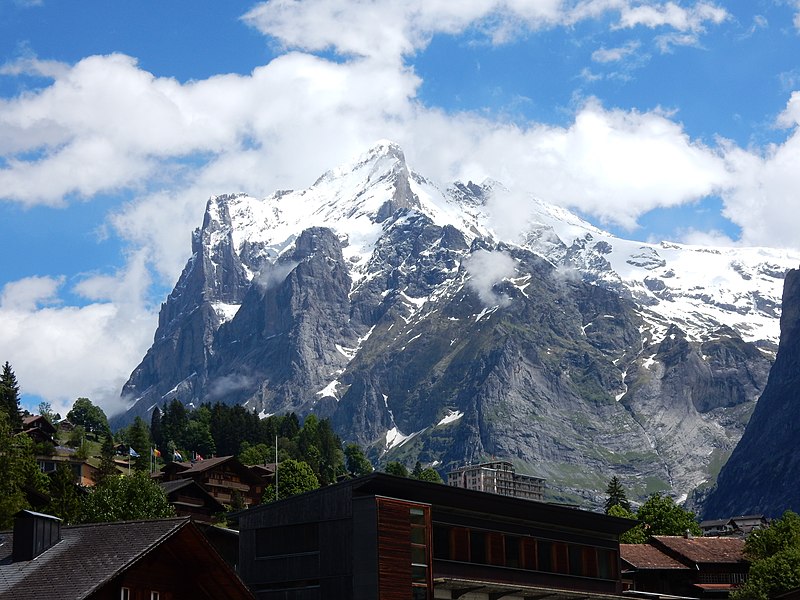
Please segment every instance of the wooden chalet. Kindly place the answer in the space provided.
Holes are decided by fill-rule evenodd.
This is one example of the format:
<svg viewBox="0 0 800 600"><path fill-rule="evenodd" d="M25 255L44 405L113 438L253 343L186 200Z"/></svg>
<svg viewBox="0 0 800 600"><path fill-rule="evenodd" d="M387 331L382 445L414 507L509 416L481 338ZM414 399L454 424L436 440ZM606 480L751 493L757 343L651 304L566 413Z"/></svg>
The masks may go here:
<svg viewBox="0 0 800 600"><path fill-rule="evenodd" d="M551 598L555 600L619 598L622 589L619 555L619 535L631 527L633 522L583 510L398 477L378 472L270 504L266 504L238 513L240 534L240 574L259 600L273 600L285 598L339 600L462 599L467 600Z"/></svg>
<svg viewBox="0 0 800 600"><path fill-rule="evenodd" d="M13 532L0 532L0 597L6 600L68 599L73 600L208 600L220 598L239 600L253 600L252 595L229 565L225 562L188 518L108 523L61 527L59 518L28 511L17 513Z"/></svg>
<svg viewBox="0 0 800 600"><path fill-rule="evenodd" d="M744 539L727 537L657 536L652 536L647 544L623 544L620 548L625 578L631 590L659 594L666 594L698 598L727 598L732 590L746 581L750 563L744 556Z"/></svg>
<svg viewBox="0 0 800 600"><path fill-rule="evenodd" d="M165 493L168 501L175 509L177 516L189 516L197 521L211 523L218 514L225 512L225 506L204 489L201 485L192 479L180 479L158 483Z"/></svg>
<svg viewBox="0 0 800 600"><path fill-rule="evenodd" d="M40 415L23 417L22 428L22 432L32 438L34 442L41 443L54 443L54 437L57 432L56 428L44 417Z"/></svg>
<svg viewBox="0 0 800 600"><path fill-rule="evenodd" d="M250 506L260 504L265 487L263 479L254 473L247 467L243 465L233 456L207 458L203 460L169 463L162 468L162 481L166 482L190 479L197 483L220 503L230 505L234 499L235 491L239 493L245 505Z"/></svg>

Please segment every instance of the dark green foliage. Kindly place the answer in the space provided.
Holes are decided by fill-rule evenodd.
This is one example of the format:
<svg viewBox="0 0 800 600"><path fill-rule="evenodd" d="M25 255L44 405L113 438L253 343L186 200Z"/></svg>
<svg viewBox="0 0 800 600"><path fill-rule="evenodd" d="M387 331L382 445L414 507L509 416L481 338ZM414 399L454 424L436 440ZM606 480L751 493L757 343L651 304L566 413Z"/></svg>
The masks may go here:
<svg viewBox="0 0 800 600"><path fill-rule="evenodd" d="M610 509L615 506L621 506L626 512L631 512L631 506L628 500L624 489L616 476L612 476L607 487L606 493L608 497L605 503L605 513L609 514Z"/></svg>
<svg viewBox="0 0 800 600"><path fill-rule="evenodd" d="M432 467L428 467L423 469L415 478L419 480L424 481L435 483L443 483L442 479L438 472Z"/></svg>
<svg viewBox="0 0 800 600"><path fill-rule="evenodd" d="M200 421L190 420L183 435L185 448L190 452L195 452L200 453L204 457L213 455L216 450L216 446L208 426L204 423Z"/></svg>
<svg viewBox="0 0 800 600"><path fill-rule="evenodd" d="M261 465L275 463L275 451L274 447L263 443L252 445L248 442L242 442L241 451L238 456L238 460L243 464L248 465Z"/></svg>
<svg viewBox="0 0 800 600"><path fill-rule="evenodd" d="M161 421L161 411L158 406L155 406L152 411L150 423L150 433L152 441L155 447L159 449L163 456L165 452L166 448L163 429Z"/></svg>
<svg viewBox="0 0 800 600"><path fill-rule="evenodd" d="M44 417L52 425L56 426L61 419L60 413L55 413L52 409L51 402L44 401L39 403L38 408L38 414Z"/></svg>
<svg viewBox="0 0 800 600"><path fill-rule="evenodd" d="M101 448L101 457L96 484L101 483L105 478L119 474L114 461L115 452L113 436L109 433L108 433L104 436Z"/></svg>
<svg viewBox="0 0 800 600"><path fill-rule="evenodd" d="M13 524L13 515L21 509L30 508L25 493L26 489L32 489L43 493L47 491L47 478L38 468L32 448L32 443L29 437L25 435L14 435L8 416L4 411L0 411L0 530L10 528Z"/></svg>
<svg viewBox="0 0 800 600"><path fill-rule="evenodd" d="M289 459L280 463L277 470L278 481L277 486L278 491L277 496L279 500L319 488L320 484L316 476L310 466L303 461ZM276 497L275 485L270 484L265 491L263 497L264 502L274 502Z"/></svg>
<svg viewBox="0 0 800 600"><path fill-rule="evenodd" d="M20 388L13 370L7 360L2 368L0 375L0 412L3 412L8 418L9 426L14 430L22 428L22 418L20 410Z"/></svg>
<svg viewBox="0 0 800 600"><path fill-rule="evenodd" d="M651 495L648 499L637 511L637 519L645 525L646 532L650 535L684 535L687 531L693 535L702 536L702 531L695 519L694 513L685 510L676 504L671 497L662 496L659 492Z"/></svg>
<svg viewBox="0 0 800 600"><path fill-rule="evenodd" d="M93 488L92 492L86 497L82 505L81 522L87 523L164 518L174 516L174 509L168 502L165 494L158 484L146 472L138 471L129 476L118 475L109 477Z"/></svg>
<svg viewBox="0 0 800 600"><path fill-rule="evenodd" d="M407 468L401 462L393 461L386 464L384 471L385 473L401 477L409 477L409 472Z"/></svg>
<svg viewBox="0 0 800 600"><path fill-rule="evenodd" d="M160 419L162 442L167 447L171 441L176 448L185 448L184 440L184 436L189 420L186 408L178 399L173 399L170 403L165 406ZM164 455L168 460L172 460L171 451L168 456Z"/></svg>
<svg viewBox="0 0 800 600"><path fill-rule="evenodd" d="M50 475L49 488L50 501L45 509L46 513L62 518L64 524L74 524L80 521L81 507L81 496L77 487L77 479L70 465L60 461L55 472Z"/></svg>
<svg viewBox="0 0 800 600"><path fill-rule="evenodd" d="M752 562L746 584L732 593L731 598L735 600L767 600L800 586L800 516L791 511L786 511L781 518L772 522L769 528L754 531L745 543L745 554Z"/></svg>
<svg viewBox="0 0 800 600"><path fill-rule="evenodd" d="M357 444L351 443L345 447L344 453L347 471L352 477L356 477L369 474L373 471L373 467L364 454L361 448Z"/></svg>
<svg viewBox="0 0 800 600"><path fill-rule="evenodd" d="M76 400L72 408L67 414L67 418L75 425L82 425L87 432L96 433L102 433L109 431L109 427L106 415L100 407L93 405L91 401L87 398L81 397Z"/></svg>
<svg viewBox="0 0 800 600"><path fill-rule="evenodd" d="M618 504L613 504L608 510L606 514L611 516L629 519L633 521L632 525L635 524L632 528L620 536L620 542L627 544L641 544L646 543L649 537L645 530L643 523L637 521L636 515Z"/></svg>
<svg viewBox="0 0 800 600"><path fill-rule="evenodd" d="M151 443L149 431L147 425L141 417L137 416L128 429L127 434L127 440L129 445L139 456L131 459L131 466L138 471L146 471L150 470Z"/></svg>

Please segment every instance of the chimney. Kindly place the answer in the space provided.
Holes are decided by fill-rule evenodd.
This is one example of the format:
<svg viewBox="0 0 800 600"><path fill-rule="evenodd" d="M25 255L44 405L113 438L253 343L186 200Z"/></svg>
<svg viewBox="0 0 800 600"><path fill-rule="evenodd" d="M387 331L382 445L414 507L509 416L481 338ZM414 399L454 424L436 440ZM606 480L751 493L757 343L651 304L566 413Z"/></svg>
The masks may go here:
<svg viewBox="0 0 800 600"><path fill-rule="evenodd" d="M694 536L689 529L686 529L684 535L685 539L693 539Z"/></svg>
<svg viewBox="0 0 800 600"><path fill-rule="evenodd" d="M26 510L22 510L15 514L13 537L12 562L32 560L60 541L60 529L61 519L53 516Z"/></svg>

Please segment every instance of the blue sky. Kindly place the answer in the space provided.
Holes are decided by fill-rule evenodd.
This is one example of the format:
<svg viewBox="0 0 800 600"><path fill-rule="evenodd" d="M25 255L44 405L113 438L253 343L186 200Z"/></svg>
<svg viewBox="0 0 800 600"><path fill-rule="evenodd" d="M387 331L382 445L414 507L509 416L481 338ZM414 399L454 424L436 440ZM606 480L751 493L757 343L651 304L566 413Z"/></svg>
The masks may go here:
<svg viewBox="0 0 800 600"><path fill-rule="evenodd" d="M122 2L34 0L0 0L0 253L0 361L11 361L30 403L43 398L64 409L78 396L88 396L114 412L121 386L151 343L158 308L188 257L190 231L200 224L206 199L213 194L242 191L261 197L278 188L306 188L320 174L385 137L400 142L412 167L443 185L455 179L497 178L516 191L567 206L617 234L638 239L800 248L792 221L800 188L800 3L796 0L683 1L629 0L319 0Z"/></svg>

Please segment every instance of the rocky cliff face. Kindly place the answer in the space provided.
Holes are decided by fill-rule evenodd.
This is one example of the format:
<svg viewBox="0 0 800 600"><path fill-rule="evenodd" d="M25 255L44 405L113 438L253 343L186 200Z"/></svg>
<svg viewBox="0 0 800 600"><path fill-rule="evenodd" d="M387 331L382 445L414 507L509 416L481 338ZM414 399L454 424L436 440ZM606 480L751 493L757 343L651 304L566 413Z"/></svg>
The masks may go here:
<svg viewBox="0 0 800 600"><path fill-rule="evenodd" d="M262 201L244 195L213 197L193 241L192 257L162 309L154 343L122 392L132 403L127 419L174 397L188 404L218 401L243 404L263 415L289 411L330 417L341 435L368 447L373 461L422 461L445 471L461 463L499 457L514 461L519 470L547 477L551 497L598 505L608 479L616 473L636 497L661 489L683 495L712 478L737 441L764 385L774 356L783 272L795 258L761 249L713 249L670 244L650 245L618 239L558 208L532 200L522 237L506 240L491 227L493 203L503 191L498 183L457 183L443 191L407 167L402 151L392 143L381 143L351 164L329 171L307 190L276 193Z"/></svg>
<svg viewBox="0 0 800 600"><path fill-rule="evenodd" d="M788 509L796 510L800 504L800 454L797 450L800 443L800 423L797 418L800 407L800 271L792 270L786 275L783 299L783 309L779 349L765 389L738 445L719 475L717 487L713 490L705 504L704 514L710 519L742 514L763 514L776 518Z"/></svg>

